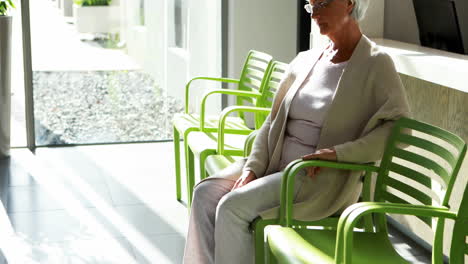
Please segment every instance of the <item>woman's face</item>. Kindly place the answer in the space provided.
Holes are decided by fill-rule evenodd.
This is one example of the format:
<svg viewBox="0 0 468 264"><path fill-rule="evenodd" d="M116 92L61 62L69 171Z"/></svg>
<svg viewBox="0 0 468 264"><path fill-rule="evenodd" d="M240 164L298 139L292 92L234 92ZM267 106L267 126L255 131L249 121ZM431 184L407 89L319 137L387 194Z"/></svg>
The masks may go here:
<svg viewBox="0 0 468 264"><path fill-rule="evenodd" d="M348 0L309 0L311 5L316 5L322 3L324 4L322 8L314 8L311 18L313 19L320 29L320 34L328 36L339 30L349 19L353 19L350 16L351 10L352 12L353 4Z"/></svg>

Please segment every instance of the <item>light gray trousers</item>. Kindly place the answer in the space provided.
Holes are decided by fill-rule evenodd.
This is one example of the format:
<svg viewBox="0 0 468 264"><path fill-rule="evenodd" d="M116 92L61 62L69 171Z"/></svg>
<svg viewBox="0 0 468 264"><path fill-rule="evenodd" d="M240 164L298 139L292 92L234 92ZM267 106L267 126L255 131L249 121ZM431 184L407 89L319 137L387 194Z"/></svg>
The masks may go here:
<svg viewBox="0 0 468 264"><path fill-rule="evenodd" d="M228 264L232 263L239 264L245 264L254 263L254 248L253 237L248 228L250 223L263 211L279 205L282 171L255 180L246 185L231 192L234 181L223 179L212 179L202 182L195 188L194 193L184 257L184 264ZM295 196L297 194L306 174L300 173L296 178Z"/></svg>

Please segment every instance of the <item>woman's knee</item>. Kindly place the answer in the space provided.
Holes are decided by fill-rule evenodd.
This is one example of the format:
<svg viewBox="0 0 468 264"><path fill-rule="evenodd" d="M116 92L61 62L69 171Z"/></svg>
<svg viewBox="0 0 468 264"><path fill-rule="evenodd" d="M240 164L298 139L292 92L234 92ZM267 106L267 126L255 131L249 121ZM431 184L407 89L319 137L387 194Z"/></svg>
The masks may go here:
<svg viewBox="0 0 468 264"><path fill-rule="evenodd" d="M222 197L217 206L216 211L217 219L219 216L221 217L225 216L230 217L234 215L240 216L240 211L243 207L247 206L246 204L242 204L242 196L241 198L239 194L231 193L230 193Z"/></svg>
<svg viewBox="0 0 468 264"><path fill-rule="evenodd" d="M200 202L204 205L213 203L215 207L221 198L227 193L229 192L232 185L229 181L223 180L208 180L198 184L195 188L193 194L193 202L196 203Z"/></svg>
<svg viewBox="0 0 468 264"><path fill-rule="evenodd" d="M205 200L209 197L210 189L212 189L211 184L208 182L201 182L201 183L197 185L194 189L193 194L193 201Z"/></svg>

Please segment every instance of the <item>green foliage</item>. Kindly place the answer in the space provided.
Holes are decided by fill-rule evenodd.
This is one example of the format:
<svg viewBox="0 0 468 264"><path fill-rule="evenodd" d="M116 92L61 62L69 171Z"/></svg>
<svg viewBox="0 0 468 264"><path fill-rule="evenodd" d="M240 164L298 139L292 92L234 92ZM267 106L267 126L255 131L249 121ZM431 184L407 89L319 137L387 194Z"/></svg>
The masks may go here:
<svg viewBox="0 0 468 264"><path fill-rule="evenodd" d="M14 8L15 8L15 6L13 2L13 0L0 0L0 16L6 16L8 12L9 9Z"/></svg>
<svg viewBox="0 0 468 264"><path fill-rule="evenodd" d="M110 4L112 0L74 0L74 3L81 6L106 6Z"/></svg>

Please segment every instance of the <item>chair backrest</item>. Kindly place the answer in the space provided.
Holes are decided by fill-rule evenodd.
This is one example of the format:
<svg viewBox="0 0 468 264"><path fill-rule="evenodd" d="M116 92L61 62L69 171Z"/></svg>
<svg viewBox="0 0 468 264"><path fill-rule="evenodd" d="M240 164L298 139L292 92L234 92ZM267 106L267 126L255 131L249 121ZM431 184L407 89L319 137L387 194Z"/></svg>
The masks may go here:
<svg viewBox="0 0 468 264"><path fill-rule="evenodd" d="M396 121L389 139L381 164L377 179L375 193L375 201L382 202L436 206L450 208L449 202L454 184L467 150L467 145L460 137L440 128L418 121L406 118ZM436 233L433 243L440 243L443 239L444 219L435 219ZM433 226L432 217L417 217L432 228ZM379 229L386 229L384 217L379 217L377 223ZM468 215L467 209L463 208L464 215ZM465 239L468 228L464 227L465 235ZM467 252L466 242L463 249ZM441 245L436 246L441 250ZM464 203L468 203L465 198Z"/></svg>
<svg viewBox="0 0 468 264"><path fill-rule="evenodd" d="M260 92L263 81L271 66L272 60L272 56L268 55L268 54L253 50L250 50L248 54L245 62L239 79L238 90L247 91L256 91ZM257 100L251 97L237 97L236 101L236 105L256 105ZM238 115L244 118L244 115L241 113Z"/></svg>
<svg viewBox="0 0 468 264"><path fill-rule="evenodd" d="M251 50L248 54L245 62L239 79L238 90L249 91L256 91L260 92L262 83L271 66L272 62L272 56L255 50ZM236 104L242 105L245 103L242 101L246 100L255 105L255 101L250 98L246 98L238 97Z"/></svg>
<svg viewBox="0 0 468 264"><path fill-rule="evenodd" d="M281 82L285 77L288 66L288 64L278 61L273 61L269 71L264 81L264 85L262 85L261 90L262 97L258 101L256 106L261 107L271 107L273 103L274 98Z"/></svg>
<svg viewBox="0 0 468 264"><path fill-rule="evenodd" d="M464 259L468 256L468 189L465 185L465 190L461 202L455 222L452 237L450 252L450 263L464 263Z"/></svg>
<svg viewBox="0 0 468 264"><path fill-rule="evenodd" d="M262 96L256 100L255 106L260 107L271 108L272 104L280 83L285 77L288 65L288 64L281 62L277 61L273 61L266 75L262 82L260 92ZM255 125L256 129L259 129L265 120L268 114L262 113L255 113Z"/></svg>

